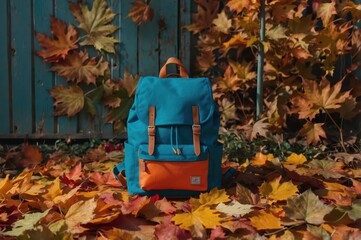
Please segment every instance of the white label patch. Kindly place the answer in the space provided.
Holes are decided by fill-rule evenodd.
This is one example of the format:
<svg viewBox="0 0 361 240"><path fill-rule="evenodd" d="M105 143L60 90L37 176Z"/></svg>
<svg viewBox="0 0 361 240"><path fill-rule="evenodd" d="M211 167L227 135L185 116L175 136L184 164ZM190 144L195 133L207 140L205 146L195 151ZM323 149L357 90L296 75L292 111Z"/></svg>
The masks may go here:
<svg viewBox="0 0 361 240"><path fill-rule="evenodd" d="M201 183L201 177L199 176L191 176L190 178L192 186L193 185L200 185Z"/></svg>

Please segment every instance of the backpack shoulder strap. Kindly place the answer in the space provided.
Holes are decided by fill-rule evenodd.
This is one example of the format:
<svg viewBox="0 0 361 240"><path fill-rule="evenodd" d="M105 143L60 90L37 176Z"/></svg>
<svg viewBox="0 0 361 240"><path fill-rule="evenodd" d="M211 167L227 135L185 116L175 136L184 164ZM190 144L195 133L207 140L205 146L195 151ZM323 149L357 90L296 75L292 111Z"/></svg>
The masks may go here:
<svg viewBox="0 0 361 240"><path fill-rule="evenodd" d="M122 162L118 164L113 168L113 173L116 179L124 186L126 186L126 178L123 174L124 170L125 170L125 166L124 162Z"/></svg>

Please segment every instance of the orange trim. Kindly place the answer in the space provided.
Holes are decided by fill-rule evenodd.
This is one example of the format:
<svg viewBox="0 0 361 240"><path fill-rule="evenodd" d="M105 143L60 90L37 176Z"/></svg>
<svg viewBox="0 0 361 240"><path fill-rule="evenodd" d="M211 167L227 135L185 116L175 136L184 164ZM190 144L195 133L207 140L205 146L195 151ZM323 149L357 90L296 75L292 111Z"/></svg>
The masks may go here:
<svg viewBox="0 0 361 240"><path fill-rule="evenodd" d="M208 160L188 162L159 161L150 160L139 159L139 177L140 187L144 190L163 190L167 189L184 190L188 190L203 191L207 190L208 186Z"/></svg>
<svg viewBox="0 0 361 240"><path fill-rule="evenodd" d="M199 119L198 106L192 106L192 111L193 123L192 127L193 135L193 142L195 155L198 156L200 155L200 141L201 127L199 123Z"/></svg>

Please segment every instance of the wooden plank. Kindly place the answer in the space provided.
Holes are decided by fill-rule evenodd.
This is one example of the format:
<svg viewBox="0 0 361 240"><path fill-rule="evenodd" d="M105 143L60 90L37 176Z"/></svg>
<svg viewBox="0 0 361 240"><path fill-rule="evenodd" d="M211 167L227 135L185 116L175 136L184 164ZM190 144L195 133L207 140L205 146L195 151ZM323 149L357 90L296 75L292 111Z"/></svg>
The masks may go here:
<svg viewBox="0 0 361 240"><path fill-rule="evenodd" d="M56 118L57 122L57 132L59 133L63 133L74 134L78 132L78 117L74 117L70 118L66 116L63 116ZM55 12L55 16L68 24L70 23L74 25L76 25L75 19L72 15L68 5L68 1L60 0L54 0L55 6L54 4L55 9L54 14ZM63 85L67 86L68 85L64 79L56 75L55 76L55 84L58 85Z"/></svg>
<svg viewBox="0 0 361 240"><path fill-rule="evenodd" d="M10 24L8 16L8 1L0 1L0 32L3 34L0 34L0 73L1 71L0 89L0 135L6 134L10 134L10 107L9 84L10 79L9 76L9 28Z"/></svg>
<svg viewBox="0 0 361 240"><path fill-rule="evenodd" d="M159 7L160 18L159 22L160 40L159 46L160 50L160 54L159 58L161 67L169 57L178 57L178 0L168 0L162 2Z"/></svg>
<svg viewBox="0 0 361 240"><path fill-rule="evenodd" d="M33 114L32 89L33 91L32 82L32 35L31 26L32 20L31 7L31 0L11 0L11 47L14 49L11 61L12 79L12 83L13 121L13 133L31 133L33 129ZM27 27L22 27L25 23Z"/></svg>
<svg viewBox="0 0 361 240"><path fill-rule="evenodd" d="M159 34L159 27L158 23L160 15L159 14L160 5L161 5L160 1L151 1L151 6L154 10L154 17L152 21L146 23L139 26L138 52L139 72L142 76L149 75L157 76L159 73L159 42L158 38ZM164 3L164 1L161 2Z"/></svg>
<svg viewBox="0 0 361 240"><path fill-rule="evenodd" d="M137 74L139 72L138 67L138 27L131 19L127 17L129 11L133 6L129 3L133 0L121 0L120 24L120 51L121 49L120 57L120 76L123 76L125 70L126 70L133 74Z"/></svg>
<svg viewBox="0 0 361 240"><path fill-rule="evenodd" d="M190 64L191 60L191 33L184 28L185 26L190 24L191 22L191 0L179 0L180 2L179 14L180 18L180 23L178 29L180 38L179 49L179 57L182 62L185 66L191 75L191 73L192 73Z"/></svg>
<svg viewBox="0 0 361 240"><path fill-rule="evenodd" d="M53 100L48 91L53 88L54 84L54 73L50 72L49 69L51 65L42 61L42 58L38 56L34 56L35 100L35 121L36 127L35 132L39 134L45 134L54 133L54 126ZM37 33L44 33L51 36L50 27L50 17L53 13L53 1L45 0L33 0L34 31ZM35 52L42 49L39 44L34 33L34 46Z"/></svg>

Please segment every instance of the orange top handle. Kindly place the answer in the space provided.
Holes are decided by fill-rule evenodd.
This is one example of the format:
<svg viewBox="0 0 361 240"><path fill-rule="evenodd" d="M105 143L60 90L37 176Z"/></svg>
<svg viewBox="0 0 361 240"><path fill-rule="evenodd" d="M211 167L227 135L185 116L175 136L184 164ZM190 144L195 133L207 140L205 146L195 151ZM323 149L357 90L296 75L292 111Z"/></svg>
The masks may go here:
<svg viewBox="0 0 361 240"><path fill-rule="evenodd" d="M168 64L177 64L175 65L179 66L179 72L180 70L179 76L183 78L189 78L188 72L187 71L185 67L181 62L180 60L174 57L170 57L166 62L162 68L161 69L159 74L159 78L164 78L168 77L166 68ZM171 73L170 75L172 75Z"/></svg>

